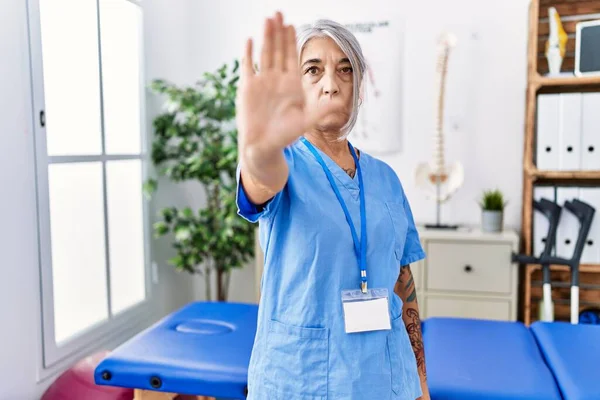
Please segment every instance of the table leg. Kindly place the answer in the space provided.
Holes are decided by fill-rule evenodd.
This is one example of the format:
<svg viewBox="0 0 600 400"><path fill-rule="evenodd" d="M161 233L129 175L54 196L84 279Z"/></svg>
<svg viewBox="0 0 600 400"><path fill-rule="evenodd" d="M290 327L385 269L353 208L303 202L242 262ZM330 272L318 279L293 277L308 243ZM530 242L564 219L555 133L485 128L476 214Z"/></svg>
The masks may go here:
<svg viewBox="0 0 600 400"><path fill-rule="evenodd" d="M138 389L134 389L134 400L171 400L175 399L178 395L174 393L170 393L154 391Z"/></svg>
<svg viewBox="0 0 600 400"><path fill-rule="evenodd" d="M217 400L213 397L203 396L183 395L179 395L175 393L170 393L138 389L134 389L134 400Z"/></svg>

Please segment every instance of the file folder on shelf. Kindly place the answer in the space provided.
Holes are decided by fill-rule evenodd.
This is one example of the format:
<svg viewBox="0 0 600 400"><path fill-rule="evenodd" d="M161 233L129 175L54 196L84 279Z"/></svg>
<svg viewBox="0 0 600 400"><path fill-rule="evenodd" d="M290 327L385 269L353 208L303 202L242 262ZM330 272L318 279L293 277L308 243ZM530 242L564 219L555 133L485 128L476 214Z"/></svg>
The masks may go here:
<svg viewBox="0 0 600 400"><path fill-rule="evenodd" d="M597 215L592 222L586 243L582 255L581 264L600 264L600 215ZM580 189L580 200L589 204L600 211L600 187L584 187Z"/></svg>
<svg viewBox="0 0 600 400"><path fill-rule="evenodd" d="M582 97L582 130L581 153L581 170L600 170L600 92L593 93L584 93Z"/></svg>
<svg viewBox="0 0 600 400"><path fill-rule="evenodd" d="M559 145L559 162L558 169L564 171L580 170L581 166L581 158L582 98L581 93L562 93L560 96L560 106Z"/></svg>
<svg viewBox="0 0 600 400"><path fill-rule="evenodd" d="M562 213L557 232L556 239L556 256L563 258L571 258L574 250L575 242L577 238L579 226L579 223L576 217L570 213ZM579 198L579 188L575 187L558 187L556 193L557 199L557 203L562 206L567 201Z"/></svg>
<svg viewBox="0 0 600 400"><path fill-rule="evenodd" d="M560 94L544 94L538 96L537 100L538 104L537 108L536 163L538 169L543 170L557 170L559 167L559 140L560 118Z"/></svg>

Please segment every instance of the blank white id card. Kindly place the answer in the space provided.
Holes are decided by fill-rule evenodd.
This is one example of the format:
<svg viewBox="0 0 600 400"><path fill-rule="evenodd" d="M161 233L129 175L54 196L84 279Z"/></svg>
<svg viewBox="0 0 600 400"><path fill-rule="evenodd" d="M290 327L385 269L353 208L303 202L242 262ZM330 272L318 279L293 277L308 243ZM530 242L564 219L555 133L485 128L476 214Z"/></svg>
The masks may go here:
<svg viewBox="0 0 600 400"><path fill-rule="evenodd" d="M342 300L346 333L352 333L381 330L391 330L391 325L389 311L389 301L387 289L383 288L381 289L369 289L366 294L359 290L350 290L342 291Z"/></svg>

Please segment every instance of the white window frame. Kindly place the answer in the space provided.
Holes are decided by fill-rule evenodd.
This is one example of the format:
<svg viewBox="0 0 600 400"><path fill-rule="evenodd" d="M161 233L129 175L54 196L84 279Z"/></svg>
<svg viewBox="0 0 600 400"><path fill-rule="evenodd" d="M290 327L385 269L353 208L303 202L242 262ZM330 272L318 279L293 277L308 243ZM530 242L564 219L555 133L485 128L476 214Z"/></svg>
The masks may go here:
<svg viewBox="0 0 600 400"><path fill-rule="evenodd" d="M42 380L92 351L117 343L135 333L147 325L152 315L152 297L151 260L151 226L148 201L143 201L143 219L145 270L145 300L115 315L112 314L110 288L110 267L108 229L106 173L106 162L113 160L142 160L142 179L147 180L149 171L147 128L145 106L146 102L145 91L143 31L143 23L140 24L140 42L139 46L141 110L140 117L141 153L125 155L105 155L104 115L102 110L102 154L94 156L48 156L46 149L46 129L41 120L45 107L39 0L27 0L29 30L30 70L31 74L36 170L37 205L41 302L42 350L38 379ZM48 170L49 164L55 163L83 162L103 162L103 192L105 233L108 312L108 319L89 328L59 346L55 341L54 332L54 301L53 292ZM98 56L101 61L100 42L100 0L96 0L98 20ZM121 0L130 2L141 8L142 0ZM100 61L100 85L102 85L102 65ZM102 108L103 102L101 89L100 103Z"/></svg>

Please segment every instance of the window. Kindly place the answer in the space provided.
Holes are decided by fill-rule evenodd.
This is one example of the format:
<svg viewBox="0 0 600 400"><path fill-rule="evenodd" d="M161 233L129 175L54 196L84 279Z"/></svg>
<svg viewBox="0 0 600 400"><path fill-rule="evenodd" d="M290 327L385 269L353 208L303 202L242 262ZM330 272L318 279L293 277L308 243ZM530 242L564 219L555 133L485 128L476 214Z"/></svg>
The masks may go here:
<svg viewBox="0 0 600 400"><path fill-rule="evenodd" d="M44 366L48 367L107 336L124 329L147 310L149 297L148 215L142 193L142 183L145 178L144 101L142 66L142 11L138 0L29 0L36 153L42 302Z"/></svg>

